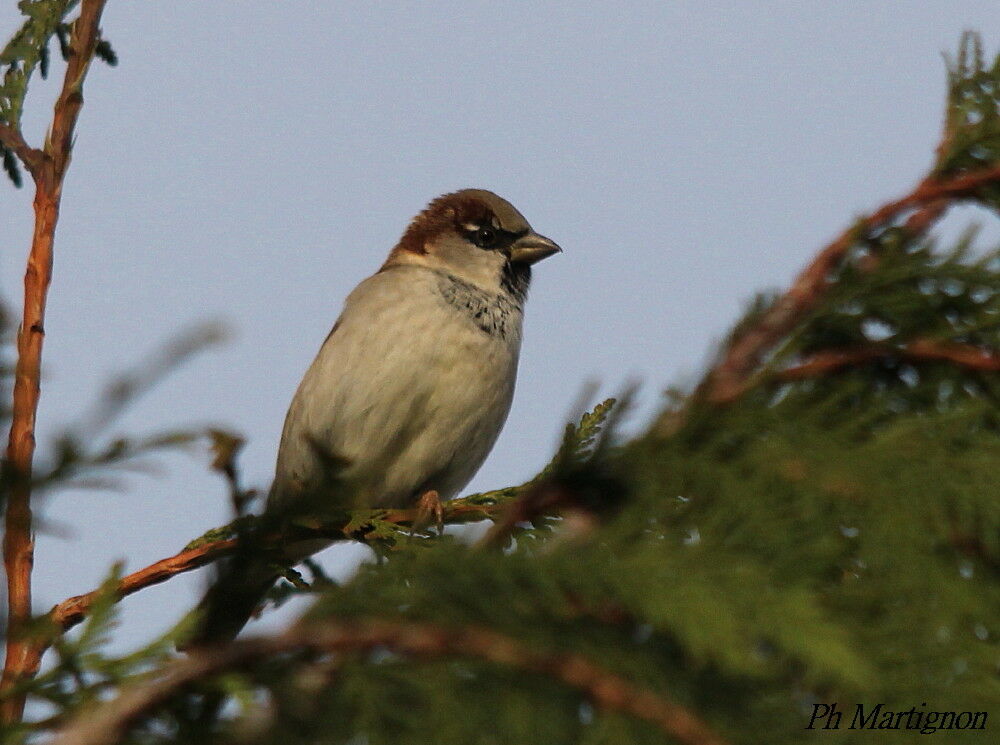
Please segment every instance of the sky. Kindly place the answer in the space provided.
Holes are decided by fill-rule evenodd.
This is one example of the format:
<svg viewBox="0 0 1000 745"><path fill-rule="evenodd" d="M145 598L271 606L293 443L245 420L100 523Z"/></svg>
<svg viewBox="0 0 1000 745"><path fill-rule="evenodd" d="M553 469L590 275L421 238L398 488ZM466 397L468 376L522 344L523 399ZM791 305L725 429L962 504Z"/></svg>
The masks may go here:
<svg viewBox="0 0 1000 745"><path fill-rule="evenodd" d="M137 402L113 431L138 434L189 426L225 426L248 438L240 463L244 482L267 489L286 406L354 284L376 270L413 215L438 194L465 187L489 188L510 200L539 232L557 241L565 252L537 266L528 304L518 388L506 429L467 493L519 483L545 465L584 387L596 381L603 396L641 380L641 395L629 425L636 431L657 407L665 387L696 381L717 342L756 291L785 286L818 249L858 216L909 190L930 165L940 128L945 79L942 52L954 52L963 29L980 30L988 52L1000 48L996 1L824 2L817 0L594 3L562 2L128 2L109 0L102 27L121 58L117 69L95 62L87 82L72 165L66 180L46 326L38 456L44 461L53 437L86 411L110 379L141 362L178 332L202 321L226 324L229 341L199 356ZM203 449L159 460L157 474L128 476L121 490L63 491L44 498L35 567L37 611L97 585L115 560L132 571L175 552L191 539L229 519L226 490ZM124 650L171 626L196 600L208 575L201 570L126 599L118 643ZM0 297L19 309L24 262L31 235L31 191L0 184ZM41 142L62 69L55 64L52 79L31 88L23 129L32 145ZM329 571L346 578L364 552L342 544L322 556ZM2 1L0 32L8 36L19 23L14 0ZM943 226L945 237L976 216L962 211ZM288 610L251 627L261 631L288 621Z"/></svg>

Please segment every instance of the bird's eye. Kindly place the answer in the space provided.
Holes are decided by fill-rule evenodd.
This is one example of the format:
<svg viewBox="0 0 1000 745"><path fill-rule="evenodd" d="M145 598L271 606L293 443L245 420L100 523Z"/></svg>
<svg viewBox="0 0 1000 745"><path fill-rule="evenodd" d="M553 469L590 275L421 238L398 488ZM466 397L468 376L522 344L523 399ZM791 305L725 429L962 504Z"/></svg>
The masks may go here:
<svg viewBox="0 0 1000 745"><path fill-rule="evenodd" d="M487 248L495 242L497 237L497 231L489 227L481 227L472 233L472 242L479 247L483 248Z"/></svg>

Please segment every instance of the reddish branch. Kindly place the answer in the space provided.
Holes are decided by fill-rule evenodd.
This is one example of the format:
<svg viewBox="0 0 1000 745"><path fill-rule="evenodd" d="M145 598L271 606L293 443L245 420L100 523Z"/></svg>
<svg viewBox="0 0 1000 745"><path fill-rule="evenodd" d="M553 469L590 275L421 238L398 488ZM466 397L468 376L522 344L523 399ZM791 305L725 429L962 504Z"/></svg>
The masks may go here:
<svg viewBox="0 0 1000 745"><path fill-rule="evenodd" d="M928 361L947 361L976 371L1000 371L1000 356L981 348L971 345L925 340L919 340L904 346L875 345L839 350L826 350L812 356L804 362L775 373L774 378L784 381L793 381L816 377L847 367L866 363L877 359L896 358L915 362Z"/></svg>
<svg viewBox="0 0 1000 745"><path fill-rule="evenodd" d="M236 539L227 537L207 542L156 562L122 578L117 586L116 593L118 600L145 588L165 581L178 574L197 569L233 552L237 545ZM100 590L94 591L68 598L52 608L47 615L57 632L67 631L85 618ZM443 518L451 524L487 518L506 508L505 504L475 504L460 499L443 504ZM324 524L313 528L295 527L296 540L313 537L344 539L346 524ZM419 510L393 509L379 513L380 520L400 525L414 524L421 518ZM265 539L264 546L279 546L288 540L287 536L276 534ZM363 536L353 535L353 538L363 540Z"/></svg>
<svg viewBox="0 0 1000 745"><path fill-rule="evenodd" d="M810 310L818 305L830 283L831 274L859 238L888 225L909 210L916 210L906 228L919 232L925 231L943 212L948 203L955 200L975 197L984 186L1000 182L1000 166L941 180L931 177L924 180L906 196L886 204L845 231L819 253L813 261L796 279L792 286L764 315L751 330L740 337L730 346L721 362L712 369L706 379L708 399L720 403L730 402L742 394L749 378L776 343Z"/></svg>
<svg viewBox="0 0 1000 745"><path fill-rule="evenodd" d="M231 536L208 541L156 562L124 577L119 582L115 591L118 600L148 587L165 581L176 575L200 568L234 552L237 547L237 540ZM94 590L87 593L71 597L55 605L46 616L51 628L51 635L34 634L22 644L25 657L33 661L30 676L36 673L42 656L50 644L54 635L65 632L84 620L101 590ZM443 519L450 524L486 519L506 509L507 503L483 504L458 498L443 505ZM364 541L366 525L355 520L349 536L345 531L349 526L347 522L320 524L310 527L297 525L292 528L295 540L318 537L333 540L349 538ZM420 511L415 509L391 509L377 512L379 520L399 525L413 525L423 520ZM287 535L277 533L262 540L262 548L266 550L268 546L281 546L290 539Z"/></svg>
<svg viewBox="0 0 1000 745"><path fill-rule="evenodd" d="M82 85L99 37L99 22L106 0L83 0L80 15L73 25L66 73L60 94L56 102L49 137L43 151L30 148L16 129L6 125L0 132L5 146L22 160L34 179L36 188L34 201L35 225L25 276L24 309L17 340L18 358L16 363L11 425L6 456L13 482L6 509L3 548L7 579L8 617L6 658L0 689L7 689L18 681L37 672L40 656L33 644L20 633L31 617L31 575L33 560L33 543L30 483L35 442L35 421L40 392L40 375L46 301L52 270L54 234L58 218L63 178L71 158L74 128L83 102ZM24 696L11 696L0 703L0 717L7 723L18 721L23 713Z"/></svg>
<svg viewBox="0 0 1000 745"><path fill-rule="evenodd" d="M144 588L163 582L176 575L202 567L233 551L236 546L236 539L231 538L207 543L195 548L182 551L170 557L163 559L126 576L121 579L116 590L116 594L119 600ZM60 602L49 611L48 617L59 631L66 631L82 621L86 616L100 591L96 590L72 597Z"/></svg>
<svg viewBox="0 0 1000 745"><path fill-rule="evenodd" d="M54 745L106 745L116 742L132 725L142 720L190 683L229 670L245 667L257 661L292 651L309 649L327 653L362 652L386 648L400 655L419 658L468 657L551 677L584 694L599 709L624 713L653 724L676 741L685 745L724 745L724 741L688 709L658 693L608 671L581 655L538 651L510 637L479 627L448 628L432 624L366 618L360 621L329 621L296 627L279 636L244 640L201 652L166 666L155 680L126 689L117 698L82 714L53 741Z"/></svg>

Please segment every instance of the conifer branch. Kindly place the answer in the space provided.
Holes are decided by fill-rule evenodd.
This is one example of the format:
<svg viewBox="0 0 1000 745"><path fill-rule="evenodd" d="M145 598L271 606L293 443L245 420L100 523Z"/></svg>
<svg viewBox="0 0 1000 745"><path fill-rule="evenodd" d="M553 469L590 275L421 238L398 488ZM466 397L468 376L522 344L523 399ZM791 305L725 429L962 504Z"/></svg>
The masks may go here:
<svg viewBox="0 0 1000 745"><path fill-rule="evenodd" d="M915 362L946 361L975 371L1000 371L1000 356L988 350L972 345L925 340L919 340L902 346L880 345L871 345L846 349L827 350L814 354L802 363L776 372L773 378L787 382L817 377L848 367L863 364L874 360L897 358Z"/></svg>
<svg viewBox="0 0 1000 745"><path fill-rule="evenodd" d="M49 136L42 151L32 151L19 136L11 141L17 155L23 159L35 181L35 227L24 280L24 309L18 336L12 415L5 463L13 482L6 507L3 548L8 594L8 618L6 658L0 690L5 690L36 674L40 663L41 651L21 633L31 619L31 577L34 547L30 488L35 442L35 421L40 394L40 378L46 302L52 271L54 235L58 218L63 179L70 160L75 126L83 103L82 85L99 38L99 24L106 0L83 0L79 16L72 26L67 67L61 92L56 102ZM0 718L10 724L22 718L24 695L11 695L0 704Z"/></svg>
<svg viewBox="0 0 1000 745"><path fill-rule="evenodd" d="M442 505L442 521L448 524L460 524L504 516L499 528L490 532L487 543L499 539L496 532L512 531L518 522L580 506L566 489L556 490L544 480L553 471L569 462L590 456L616 400L608 398L582 417L578 424L569 424L562 445L551 463L536 477L526 484L451 500ZM417 527L424 519L420 509L375 509L345 513L339 519L323 522L316 520L294 520L284 528L255 538L255 550L266 551L292 541L315 539L340 540L348 539L369 543L384 542L402 534L402 527ZM245 516L226 526L211 530L176 554L153 563L122 578L114 592L117 600L186 572L205 566L238 550L238 540L246 530L246 522L259 519ZM40 635L34 638L39 656L45 651L54 635L67 631L84 619L97 599L104 596L100 589L68 598L54 606L44 617L49 622L50 636ZM240 492L231 460L233 443L230 435L228 445L217 452L217 465L228 473L232 490ZM222 433L214 432L216 440L226 440Z"/></svg>
<svg viewBox="0 0 1000 745"><path fill-rule="evenodd" d="M442 519L444 523L457 524L494 518L502 513L514 516L503 521L502 531L509 530L530 511L531 518L556 512L568 501L548 499L552 488L538 486L558 465L589 456L615 402L609 398L583 416L577 425L568 425L562 446L552 461L536 478L524 485L450 500L443 505ZM402 527L417 527L424 519L420 509L375 509L345 513L339 519L323 522L316 520L293 520L286 526L255 537L254 549L265 552L293 541L314 539L341 540L348 539L370 543L391 542L403 534ZM258 519L243 517L226 526L210 531L174 555L155 562L120 579L114 593L116 601L150 586L164 582L176 575L202 567L239 550L239 538L246 533L246 521ZM39 659L57 635L69 630L85 618L96 601L106 596L102 587L87 593L71 597L55 605L42 620L48 621L48 633L37 633L32 640L31 654ZM224 471L232 451L218 456ZM230 487L240 491L234 479ZM569 493L562 489L563 498Z"/></svg>
<svg viewBox="0 0 1000 745"><path fill-rule="evenodd" d="M324 653L367 652L385 648L397 654L423 659L459 656L472 658L551 677L584 694L596 707L608 711L624 713L654 725L676 741L685 745L724 745L724 741L689 709L650 689L635 684L578 654L541 652L509 636L480 627L469 626L449 628L433 624L375 618L351 621L325 621L299 625L280 635L239 640L225 646L201 650L164 668L155 680L124 689L118 697L82 714L57 736L52 745L106 745L118 741L130 728L189 684L229 670L243 668L258 661L300 650L311 650Z"/></svg>
<svg viewBox="0 0 1000 745"><path fill-rule="evenodd" d="M975 198L983 187L1000 184L1000 165L944 179L931 175L922 181L908 194L884 205L846 230L823 249L798 277L784 295L780 297L753 327L734 341L726 351L724 357L706 376L705 387L709 401L724 403L737 399L745 390L747 381L770 350L805 315L820 303L831 283L830 276L859 238L888 225L909 210L918 210L911 217L910 228L925 231L944 213L946 206L957 200Z"/></svg>
<svg viewBox="0 0 1000 745"><path fill-rule="evenodd" d="M173 556L162 559L123 577L118 584L115 595L119 600L148 587L167 581L173 576L200 568L237 551L238 541L227 532L224 537L195 542ZM289 532L298 540L313 538L366 540L364 529L365 517L352 514L339 521L311 526L295 525L287 531L265 537L262 541L262 548L281 546L289 540ZM46 616L55 632L65 632L84 620L95 600L100 596L101 590L96 589L87 593L68 598L54 606ZM443 505L445 523L450 524L486 519L506 508L506 503L483 504L466 499L451 500ZM400 526L412 525L421 518L418 509L389 509L376 512L378 520Z"/></svg>

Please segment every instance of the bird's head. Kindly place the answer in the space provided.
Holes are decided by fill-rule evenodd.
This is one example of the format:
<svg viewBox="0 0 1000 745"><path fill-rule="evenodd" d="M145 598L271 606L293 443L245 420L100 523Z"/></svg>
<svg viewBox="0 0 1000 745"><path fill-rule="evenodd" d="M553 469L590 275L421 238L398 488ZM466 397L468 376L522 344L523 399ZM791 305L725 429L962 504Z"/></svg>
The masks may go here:
<svg viewBox="0 0 1000 745"><path fill-rule="evenodd" d="M509 285L512 280L526 288L531 265L561 250L557 244L534 231L524 217L508 202L492 192L478 189L466 189L438 197L413 219L386 262L385 267L401 264L416 264L446 272L487 290L495 290Z"/></svg>

